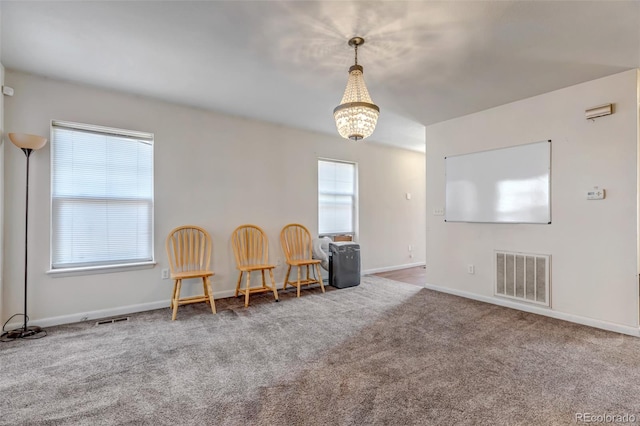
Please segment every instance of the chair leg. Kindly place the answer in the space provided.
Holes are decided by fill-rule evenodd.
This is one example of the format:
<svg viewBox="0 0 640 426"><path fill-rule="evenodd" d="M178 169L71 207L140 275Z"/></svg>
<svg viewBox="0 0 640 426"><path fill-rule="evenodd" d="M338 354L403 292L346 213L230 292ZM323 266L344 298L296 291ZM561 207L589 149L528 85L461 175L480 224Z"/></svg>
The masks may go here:
<svg viewBox="0 0 640 426"><path fill-rule="evenodd" d="M273 270L271 269L269 269L271 284L275 299L277 302L279 299L275 281L274 279Z"/></svg>
<svg viewBox="0 0 640 426"><path fill-rule="evenodd" d="M265 275L265 270L263 269L261 270L262 282L262 287L265 288L269 288L266 286Z"/></svg>
<svg viewBox="0 0 640 426"><path fill-rule="evenodd" d="M173 291L172 289L172 294L170 302L170 308L173 309L173 306L176 293L177 289L177 280L175 280L174 282Z"/></svg>
<svg viewBox="0 0 640 426"><path fill-rule="evenodd" d="M179 297L180 293L181 285L181 280L176 280L176 289L173 300L173 307L172 320L175 320L177 315Z"/></svg>
<svg viewBox="0 0 640 426"><path fill-rule="evenodd" d="M283 289L283 290L287 290L286 289L288 282L291 269L291 265L288 265L287 271L284 282Z"/></svg>
<svg viewBox="0 0 640 426"><path fill-rule="evenodd" d="M248 307L249 303L250 289L250 281L251 273L249 270L247 273L246 287L245 294L245 307Z"/></svg>
<svg viewBox="0 0 640 426"><path fill-rule="evenodd" d="M202 277L202 281L204 296L205 297L208 299L209 295L208 289L206 284L206 280L204 279L207 277Z"/></svg>
<svg viewBox="0 0 640 426"><path fill-rule="evenodd" d="M316 266L317 278L323 293L325 293L325 289L324 287L322 278L319 264L314 265Z"/></svg>
<svg viewBox="0 0 640 426"><path fill-rule="evenodd" d="M211 307L212 313L216 314L215 302L211 285L209 277L203 277L204 287L205 285L206 290L205 295L208 296Z"/></svg>
<svg viewBox="0 0 640 426"><path fill-rule="evenodd" d="M240 271L238 278L237 283L235 294L234 298L235 297L238 297L242 279L243 271Z"/></svg>
<svg viewBox="0 0 640 426"><path fill-rule="evenodd" d="M300 296L300 292L301 282L300 284L301 278L301 268L299 265L297 268L297 295L298 299Z"/></svg>
<svg viewBox="0 0 640 426"><path fill-rule="evenodd" d="M309 281L310 279L310 274L309 265L306 265L306 280Z"/></svg>

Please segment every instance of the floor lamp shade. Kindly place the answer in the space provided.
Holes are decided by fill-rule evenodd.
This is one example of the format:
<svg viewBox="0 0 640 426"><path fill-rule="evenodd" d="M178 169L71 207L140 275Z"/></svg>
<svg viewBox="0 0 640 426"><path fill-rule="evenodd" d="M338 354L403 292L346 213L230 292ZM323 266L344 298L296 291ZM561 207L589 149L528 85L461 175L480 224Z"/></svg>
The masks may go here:
<svg viewBox="0 0 640 426"><path fill-rule="evenodd" d="M27 303L28 265L28 229L29 207L29 160L31 153L44 147L47 142L46 138L35 135L19 133L9 133L8 135L11 142L23 151L26 157L26 175L25 220L24 270L24 310L23 314L17 314L11 317L10 319L16 316L22 315L24 319L22 327L8 331L3 331L0 337L0 341L5 341L23 338L38 338L46 336L46 332L39 327L28 325Z"/></svg>
<svg viewBox="0 0 640 426"><path fill-rule="evenodd" d="M38 150L45 146L47 139L43 137L35 135L19 133L9 133L8 135L11 142L16 146L21 149L25 149Z"/></svg>

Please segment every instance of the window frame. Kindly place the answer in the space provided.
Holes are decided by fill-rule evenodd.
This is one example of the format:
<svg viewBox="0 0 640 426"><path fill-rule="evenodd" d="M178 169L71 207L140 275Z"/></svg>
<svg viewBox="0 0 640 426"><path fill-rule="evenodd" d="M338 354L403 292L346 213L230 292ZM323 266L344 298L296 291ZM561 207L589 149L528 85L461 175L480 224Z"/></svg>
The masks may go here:
<svg viewBox="0 0 640 426"><path fill-rule="evenodd" d="M332 239L337 236L350 236L355 242L358 234L358 224L359 210L358 206L359 202L359 181L358 176L359 174L358 163L353 161L341 160L323 157L318 157L316 164L316 175L317 181L316 185L318 206L316 210L318 214L317 218L319 237L329 237ZM352 218L351 216L352 232L320 233L320 194L321 196L319 181L320 181L319 172L319 162L325 162L347 164L353 166L353 194L351 195L352 203ZM339 194L324 192L325 195L345 195L343 194Z"/></svg>
<svg viewBox="0 0 640 426"><path fill-rule="evenodd" d="M155 144L155 135L151 133L79 123L56 120L51 120L50 127L50 139L54 144L54 128L62 128L97 134L143 140L151 146L151 199L139 199L150 204L150 260L128 262L115 260L91 265L82 265L53 268L54 248L54 182L53 178L54 168L54 161L53 148L51 149L49 178L50 176L49 213L49 269L46 273L55 277L60 277L80 275L89 275L152 268L156 265L155 250L155 172L154 168ZM90 200L98 200L104 197L95 197ZM125 200L125 198L117 198L114 200ZM70 200L76 197L65 197Z"/></svg>

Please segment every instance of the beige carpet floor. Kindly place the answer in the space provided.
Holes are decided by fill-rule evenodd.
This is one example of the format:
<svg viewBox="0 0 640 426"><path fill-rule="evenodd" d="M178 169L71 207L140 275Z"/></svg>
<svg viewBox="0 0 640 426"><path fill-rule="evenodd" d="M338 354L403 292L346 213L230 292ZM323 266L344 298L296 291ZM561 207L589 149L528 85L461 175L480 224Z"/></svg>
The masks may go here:
<svg viewBox="0 0 640 426"><path fill-rule="evenodd" d="M97 326L94 322L52 327L45 339L0 344L0 425L494 425L547 425L576 424L576 413L634 415L640 421L640 339L464 299L377 277L365 277L361 286L322 293L317 289L305 290L299 300L290 291L281 294L280 304L265 296L255 297L247 310L238 299L220 300L214 317L204 304L180 307L177 321L171 322L169 309L134 314L128 322Z"/></svg>

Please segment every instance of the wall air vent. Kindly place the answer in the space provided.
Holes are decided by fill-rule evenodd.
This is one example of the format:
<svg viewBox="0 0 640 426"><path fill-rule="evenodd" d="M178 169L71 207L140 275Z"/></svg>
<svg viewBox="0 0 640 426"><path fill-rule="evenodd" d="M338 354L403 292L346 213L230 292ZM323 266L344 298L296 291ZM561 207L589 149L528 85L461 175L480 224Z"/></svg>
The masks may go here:
<svg viewBox="0 0 640 426"><path fill-rule="evenodd" d="M526 302L550 307L550 255L546 255L501 251L495 251L495 295Z"/></svg>
<svg viewBox="0 0 640 426"><path fill-rule="evenodd" d="M129 321L129 317L120 317L118 318L106 319L97 321L96 324L97 325L112 324L120 322Z"/></svg>

